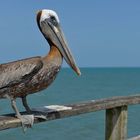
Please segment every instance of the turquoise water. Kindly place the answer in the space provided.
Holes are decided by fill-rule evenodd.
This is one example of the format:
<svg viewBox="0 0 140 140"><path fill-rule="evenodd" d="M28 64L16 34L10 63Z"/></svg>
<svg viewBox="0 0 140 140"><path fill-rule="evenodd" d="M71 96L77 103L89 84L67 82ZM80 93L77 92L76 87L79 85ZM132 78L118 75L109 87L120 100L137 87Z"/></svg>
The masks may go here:
<svg viewBox="0 0 140 140"><path fill-rule="evenodd" d="M78 77L69 69L63 69L60 73L55 81L48 89L37 94L30 95L28 98L31 107L36 107L53 104L65 104L74 103L80 101L93 100L108 97L126 95L140 94L140 68L81 68L82 76ZM28 129L27 133L23 135L21 128L11 129L0 132L0 139L13 140L26 140L24 139L33 140L35 139L40 140L89 140L93 139L98 140L104 140L104 125L105 115L104 117L105 112L103 111L95 112L74 117L57 120L52 121L35 125L34 125L33 129ZM140 114L140 105L135 105L130 107L129 106L128 121L128 136L134 136L140 134L140 120L139 122ZM0 100L0 114L13 112L7 100ZM18 106L21 111L24 109L20 103L20 100L18 100Z"/></svg>

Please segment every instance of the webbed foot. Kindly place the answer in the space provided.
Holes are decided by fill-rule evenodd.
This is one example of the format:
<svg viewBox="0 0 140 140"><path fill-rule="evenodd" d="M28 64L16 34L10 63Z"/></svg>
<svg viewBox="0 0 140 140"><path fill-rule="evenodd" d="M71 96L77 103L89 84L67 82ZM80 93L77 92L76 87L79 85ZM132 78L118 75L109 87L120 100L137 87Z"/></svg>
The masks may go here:
<svg viewBox="0 0 140 140"><path fill-rule="evenodd" d="M23 132L24 132L28 129L26 128L32 128L32 127L34 123L34 115L22 115L18 116L20 115L16 116L18 115L15 116L21 120Z"/></svg>
<svg viewBox="0 0 140 140"><path fill-rule="evenodd" d="M46 116L41 114L37 115L36 115L33 117L40 119L45 120L43 121L47 120Z"/></svg>

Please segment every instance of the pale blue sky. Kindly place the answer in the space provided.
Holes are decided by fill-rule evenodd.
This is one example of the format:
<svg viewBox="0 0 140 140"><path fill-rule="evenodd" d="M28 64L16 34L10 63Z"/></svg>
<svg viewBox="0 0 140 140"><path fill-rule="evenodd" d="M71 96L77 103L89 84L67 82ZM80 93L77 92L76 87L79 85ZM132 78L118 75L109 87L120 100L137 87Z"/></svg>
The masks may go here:
<svg viewBox="0 0 140 140"><path fill-rule="evenodd" d="M135 1L131 0L83 0L79 1L56 0L28 0L24 1L16 0L4 0L0 2L0 63L2 63L24 58L30 57L38 55L45 55L48 51L49 47L47 43L39 31L35 21L36 15L36 11L45 8L54 10L58 13L61 23L63 30L68 41L69 46L71 49L74 55L78 65L81 67L108 67L121 67L119 66L128 67L140 67L140 1L136 0Z"/></svg>

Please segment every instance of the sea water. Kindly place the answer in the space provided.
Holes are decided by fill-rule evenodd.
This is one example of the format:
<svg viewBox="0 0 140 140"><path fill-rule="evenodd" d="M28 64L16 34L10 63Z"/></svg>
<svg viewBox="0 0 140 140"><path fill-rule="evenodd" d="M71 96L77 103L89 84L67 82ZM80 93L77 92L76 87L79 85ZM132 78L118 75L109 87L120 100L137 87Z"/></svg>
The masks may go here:
<svg viewBox="0 0 140 140"><path fill-rule="evenodd" d="M28 96L28 101L31 107L39 107L49 105L60 105L74 103L82 101L95 100L115 96L124 96L129 95L140 94L140 68L81 68L82 75L79 77L75 75L72 70L66 68L61 70L58 76L52 85L47 89L38 93ZM60 119L34 125L32 129L28 129L26 133L23 133L21 128L18 128L6 130L0 132L0 140L32 140L94 140L103 140L105 133L105 111L100 111L67 118ZM134 106L129 106L128 111L128 137L134 136L140 134L140 105L132 105ZM0 100L0 114L8 113L12 113L13 111L8 100ZM19 98L17 101L17 105L20 111L23 111L24 109L21 104L21 100Z"/></svg>

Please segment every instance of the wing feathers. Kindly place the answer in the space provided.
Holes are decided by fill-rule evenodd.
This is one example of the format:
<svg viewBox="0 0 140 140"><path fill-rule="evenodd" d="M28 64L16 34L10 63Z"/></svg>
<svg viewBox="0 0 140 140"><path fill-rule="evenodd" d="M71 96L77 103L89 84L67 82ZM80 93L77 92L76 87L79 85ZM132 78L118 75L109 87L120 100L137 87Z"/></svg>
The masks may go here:
<svg viewBox="0 0 140 140"><path fill-rule="evenodd" d="M33 57L35 58L24 59L22 60L9 63L0 65L0 89L10 86L21 83L22 82L31 78L42 68L43 64L41 60L41 57Z"/></svg>

